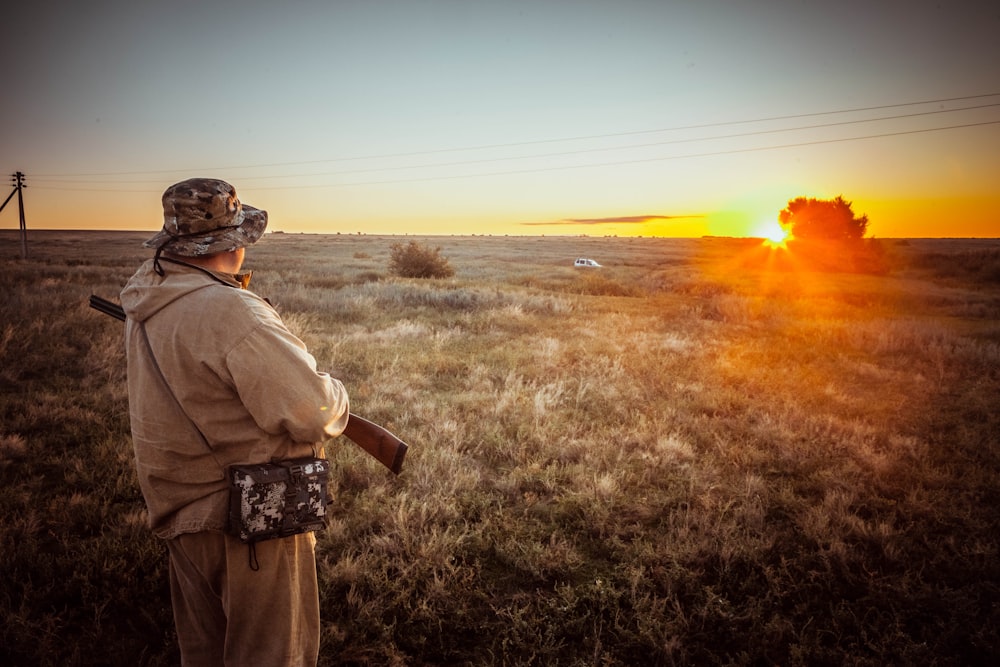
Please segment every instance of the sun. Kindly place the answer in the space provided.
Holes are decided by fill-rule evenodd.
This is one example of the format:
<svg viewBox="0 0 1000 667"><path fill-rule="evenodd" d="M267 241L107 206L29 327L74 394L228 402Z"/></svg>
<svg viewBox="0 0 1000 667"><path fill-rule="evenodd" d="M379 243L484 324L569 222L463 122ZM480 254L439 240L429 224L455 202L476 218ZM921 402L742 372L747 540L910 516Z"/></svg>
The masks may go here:
<svg viewBox="0 0 1000 667"><path fill-rule="evenodd" d="M789 231L782 226L776 221L769 221L760 225L755 232L764 238L764 244L772 248L785 248L789 235Z"/></svg>

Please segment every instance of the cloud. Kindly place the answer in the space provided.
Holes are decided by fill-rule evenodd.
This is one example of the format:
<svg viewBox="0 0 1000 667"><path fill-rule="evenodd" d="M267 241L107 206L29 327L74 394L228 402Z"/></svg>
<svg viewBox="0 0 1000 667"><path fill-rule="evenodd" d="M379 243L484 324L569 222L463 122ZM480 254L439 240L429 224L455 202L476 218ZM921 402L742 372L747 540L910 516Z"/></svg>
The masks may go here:
<svg viewBox="0 0 1000 667"><path fill-rule="evenodd" d="M696 218L704 218L704 215L699 214L697 215L651 215L621 216L601 218L588 218L566 219L554 221L540 222L526 222L521 224L529 226L568 225L633 224L641 224L653 221Z"/></svg>

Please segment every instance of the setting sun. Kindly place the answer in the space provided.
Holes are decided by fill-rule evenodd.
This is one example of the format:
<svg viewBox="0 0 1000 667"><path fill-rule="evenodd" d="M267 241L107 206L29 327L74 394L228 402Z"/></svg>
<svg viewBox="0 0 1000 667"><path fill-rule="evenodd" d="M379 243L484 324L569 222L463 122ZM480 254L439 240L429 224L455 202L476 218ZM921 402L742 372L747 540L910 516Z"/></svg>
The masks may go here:
<svg viewBox="0 0 1000 667"><path fill-rule="evenodd" d="M770 221L763 224L757 228L757 234L763 237L765 244L771 247L784 247L790 232L776 221Z"/></svg>

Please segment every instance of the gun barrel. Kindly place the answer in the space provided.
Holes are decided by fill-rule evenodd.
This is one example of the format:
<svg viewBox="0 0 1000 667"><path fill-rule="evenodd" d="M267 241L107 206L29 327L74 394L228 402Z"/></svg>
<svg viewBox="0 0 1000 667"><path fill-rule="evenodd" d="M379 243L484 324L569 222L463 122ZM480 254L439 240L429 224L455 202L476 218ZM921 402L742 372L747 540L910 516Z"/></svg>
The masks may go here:
<svg viewBox="0 0 1000 667"><path fill-rule="evenodd" d="M89 303L90 307L110 316L114 317L122 321L126 321L126 316L123 309L120 305L102 298L96 295L91 295Z"/></svg>

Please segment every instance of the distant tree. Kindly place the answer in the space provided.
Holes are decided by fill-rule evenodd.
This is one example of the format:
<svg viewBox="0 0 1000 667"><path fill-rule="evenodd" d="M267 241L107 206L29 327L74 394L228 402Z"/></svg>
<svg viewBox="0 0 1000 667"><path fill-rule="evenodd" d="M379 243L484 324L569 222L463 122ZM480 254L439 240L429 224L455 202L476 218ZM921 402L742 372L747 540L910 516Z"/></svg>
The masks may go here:
<svg viewBox="0 0 1000 667"><path fill-rule="evenodd" d="M445 278L454 275L454 271L446 258L440 255L440 248L432 248L411 240L408 244L397 243L391 244L389 272L400 277L417 278Z"/></svg>
<svg viewBox="0 0 1000 667"><path fill-rule="evenodd" d="M788 206L779 213L779 223L788 229L793 237L800 240L812 240L859 241L864 238L868 224L867 214L856 218L851 207L851 203L839 196L832 200L825 200L801 197L789 201Z"/></svg>

